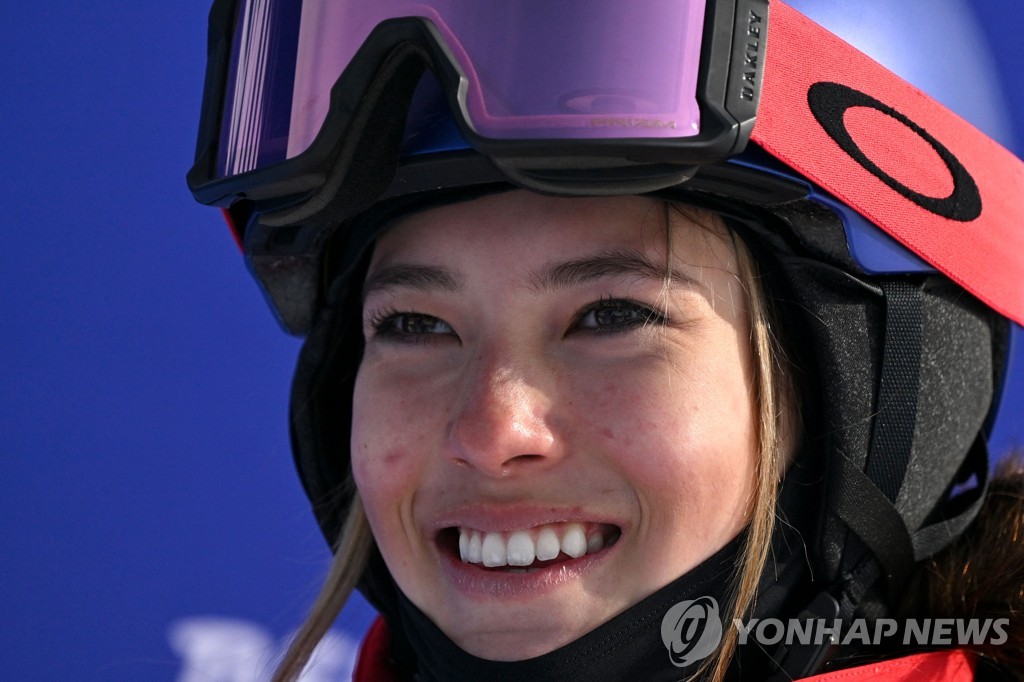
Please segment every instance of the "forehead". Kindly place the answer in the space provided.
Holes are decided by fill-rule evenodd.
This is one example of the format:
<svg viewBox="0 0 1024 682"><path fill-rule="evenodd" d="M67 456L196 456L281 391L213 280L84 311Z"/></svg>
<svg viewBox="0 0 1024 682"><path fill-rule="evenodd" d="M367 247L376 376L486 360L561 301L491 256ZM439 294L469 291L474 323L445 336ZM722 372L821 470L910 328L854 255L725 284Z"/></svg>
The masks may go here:
<svg viewBox="0 0 1024 682"><path fill-rule="evenodd" d="M507 267L527 260L532 263L578 257L582 254L626 250L640 252L659 262L670 262L666 257L671 251L671 262L698 267L712 265L735 273L734 254L725 226L715 214L685 206L671 206L662 201L640 196L572 198L546 196L524 191L510 191L473 200L437 207L400 218L378 239L370 270L397 262L449 262L455 259L464 260L478 253Z"/></svg>

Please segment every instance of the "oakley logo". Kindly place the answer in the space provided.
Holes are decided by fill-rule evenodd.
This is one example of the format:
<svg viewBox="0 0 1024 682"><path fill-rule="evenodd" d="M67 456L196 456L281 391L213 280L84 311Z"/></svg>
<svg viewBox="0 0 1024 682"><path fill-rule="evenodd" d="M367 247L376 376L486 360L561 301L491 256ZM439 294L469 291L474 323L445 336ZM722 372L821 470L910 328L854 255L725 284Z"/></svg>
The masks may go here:
<svg viewBox="0 0 1024 682"><path fill-rule="evenodd" d="M819 82L811 86L808 92L808 101L812 114L828 135L852 158L865 169L892 189L918 206L935 214L955 221L968 222L979 217L982 211L982 202L976 182L960 161L934 137L904 114L864 93L839 83ZM897 121L927 143L944 163L950 174L953 186L952 192L947 197L933 197L913 190L887 173L864 152L849 131L844 117L847 111L858 106L877 111Z"/></svg>
<svg viewBox="0 0 1024 682"><path fill-rule="evenodd" d="M653 128L676 129L677 125L675 120L663 120L644 118L601 117L603 118L592 118L590 121L590 127L615 127L638 128Z"/></svg>
<svg viewBox="0 0 1024 682"><path fill-rule="evenodd" d="M722 625L718 612L718 605L714 597L702 596L697 599L684 601L676 604L664 616L661 627L662 640L668 650L671 663L678 667L685 667L710 655L718 646L722 637Z"/></svg>
<svg viewBox="0 0 1024 682"><path fill-rule="evenodd" d="M744 54L743 83L741 87L740 99L747 101L754 101L757 88L757 78L760 60L761 38L763 27L763 17L751 10L748 15L747 36L747 42Z"/></svg>

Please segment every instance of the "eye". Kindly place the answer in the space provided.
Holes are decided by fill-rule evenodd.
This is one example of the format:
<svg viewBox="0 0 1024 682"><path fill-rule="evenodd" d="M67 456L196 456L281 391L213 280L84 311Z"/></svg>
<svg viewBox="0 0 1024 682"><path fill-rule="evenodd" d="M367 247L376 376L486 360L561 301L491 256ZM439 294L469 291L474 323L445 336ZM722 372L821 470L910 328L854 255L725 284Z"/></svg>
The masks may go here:
<svg viewBox="0 0 1024 682"><path fill-rule="evenodd" d="M386 311L372 317L370 324L374 337L404 341L427 341L430 337L449 336L454 336L455 332L449 324L439 318L421 313Z"/></svg>
<svg viewBox="0 0 1024 682"><path fill-rule="evenodd" d="M667 320L667 315L648 306L626 299L615 299L609 298L600 301L590 306L582 312L575 323L574 328L602 333L627 331L650 324L664 324Z"/></svg>

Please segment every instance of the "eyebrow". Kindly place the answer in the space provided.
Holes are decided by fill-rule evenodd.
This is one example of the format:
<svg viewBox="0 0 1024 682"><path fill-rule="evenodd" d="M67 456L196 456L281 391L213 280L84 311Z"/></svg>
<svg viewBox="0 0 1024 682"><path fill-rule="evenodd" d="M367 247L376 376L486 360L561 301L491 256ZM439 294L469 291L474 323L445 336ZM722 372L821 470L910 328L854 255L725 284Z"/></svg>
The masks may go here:
<svg viewBox="0 0 1024 682"><path fill-rule="evenodd" d="M408 288L424 291L432 291L455 292L461 288L461 278L455 273L444 268L433 266L405 264L396 264L379 269L367 278L364 284L362 296L364 300L370 295L381 290L392 288Z"/></svg>
<svg viewBox="0 0 1024 682"><path fill-rule="evenodd" d="M604 278L628 276L693 286L699 286L699 281L676 268L653 262L645 253L631 250L618 250L599 253L568 261L551 264L530 276L531 287L537 291L578 286ZM381 268L368 277L363 288L363 299L379 291L392 288L408 288L421 291L457 292L463 287L463 279L458 272L436 266L399 263Z"/></svg>
<svg viewBox="0 0 1024 682"><path fill-rule="evenodd" d="M598 253L590 256L548 266L532 278L533 285L537 290L579 286L602 278L628 276L652 279L662 282L695 285L699 284L696 279L675 268L670 267L668 263L656 264L643 252L631 250L617 250Z"/></svg>

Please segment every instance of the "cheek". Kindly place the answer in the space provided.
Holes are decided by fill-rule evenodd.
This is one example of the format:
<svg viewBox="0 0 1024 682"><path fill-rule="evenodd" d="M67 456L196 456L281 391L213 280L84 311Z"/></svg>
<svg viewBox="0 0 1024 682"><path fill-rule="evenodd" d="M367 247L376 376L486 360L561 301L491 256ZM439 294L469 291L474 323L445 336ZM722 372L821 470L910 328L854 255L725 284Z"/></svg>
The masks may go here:
<svg viewBox="0 0 1024 682"><path fill-rule="evenodd" d="M371 517L379 506L396 507L404 497L409 497L416 486L419 473L422 469L422 434L423 428L422 410L413 410L406 404L410 399L381 390L367 381L357 380L354 394L351 437L351 464L356 485Z"/></svg>
<svg viewBox="0 0 1024 682"><path fill-rule="evenodd" d="M586 416L595 450L605 453L650 512L664 523L700 522L710 536L728 531L744 519L752 485L756 447L753 407L745 365L739 362L721 364L709 362L692 371L676 372L662 365L651 372L621 373L616 380L604 382L575 413ZM636 380L623 381L629 375Z"/></svg>
<svg viewBox="0 0 1024 682"><path fill-rule="evenodd" d="M754 444L753 416L751 398L742 381L718 382L719 378L703 372L686 378L659 376L660 381L627 382L620 379L605 384L584 399L579 392L573 416L591 433L601 438L607 447L629 458L630 464L655 475L671 463L659 453L675 452L690 453L690 458L706 453L709 459L712 453L748 451Z"/></svg>

